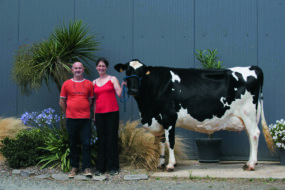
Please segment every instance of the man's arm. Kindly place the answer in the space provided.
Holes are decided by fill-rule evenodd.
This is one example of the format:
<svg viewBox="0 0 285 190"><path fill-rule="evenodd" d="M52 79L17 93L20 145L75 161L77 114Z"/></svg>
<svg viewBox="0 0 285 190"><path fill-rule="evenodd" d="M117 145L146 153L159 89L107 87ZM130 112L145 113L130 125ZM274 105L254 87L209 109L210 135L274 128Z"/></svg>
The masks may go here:
<svg viewBox="0 0 285 190"><path fill-rule="evenodd" d="M66 110L66 98L62 98L61 96L59 103L61 108L64 112L65 114Z"/></svg>

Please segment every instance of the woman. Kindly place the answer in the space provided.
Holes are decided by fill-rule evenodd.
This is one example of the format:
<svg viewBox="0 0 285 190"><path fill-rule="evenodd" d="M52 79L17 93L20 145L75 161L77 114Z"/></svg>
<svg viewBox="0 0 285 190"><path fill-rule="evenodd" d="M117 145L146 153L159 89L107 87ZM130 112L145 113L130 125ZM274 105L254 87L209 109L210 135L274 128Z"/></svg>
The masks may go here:
<svg viewBox="0 0 285 190"><path fill-rule="evenodd" d="M122 88L119 84L118 79L114 76L108 75L107 72L109 64L107 60L103 58L99 58L96 63L96 69L99 74L99 78L95 79L93 82L95 98L94 111L94 118L96 122L97 133L98 139L98 152L96 166L96 170L95 175L98 176L102 175L106 170L108 168L110 172L110 175L115 175L119 173L119 167L118 144L118 139L119 117L119 107L117 102L116 93L119 98L122 92ZM125 83L123 81L122 85Z"/></svg>

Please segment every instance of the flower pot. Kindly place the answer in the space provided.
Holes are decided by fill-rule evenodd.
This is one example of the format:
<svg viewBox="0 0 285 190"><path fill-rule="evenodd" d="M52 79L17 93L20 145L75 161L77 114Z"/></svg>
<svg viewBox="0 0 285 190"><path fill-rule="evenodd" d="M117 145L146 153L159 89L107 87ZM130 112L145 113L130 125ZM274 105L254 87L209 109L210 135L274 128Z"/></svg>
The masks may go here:
<svg viewBox="0 0 285 190"><path fill-rule="evenodd" d="M280 162L281 165L285 165L285 149L281 148L279 148L279 152Z"/></svg>
<svg viewBox="0 0 285 190"><path fill-rule="evenodd" d="M205 138L200 138L195 140L197 141L196 142L198 150L199 158L199 162L206 163L212 163L219 162L220 160L221 148L222 138L215 138L211 139Z"/></svg>

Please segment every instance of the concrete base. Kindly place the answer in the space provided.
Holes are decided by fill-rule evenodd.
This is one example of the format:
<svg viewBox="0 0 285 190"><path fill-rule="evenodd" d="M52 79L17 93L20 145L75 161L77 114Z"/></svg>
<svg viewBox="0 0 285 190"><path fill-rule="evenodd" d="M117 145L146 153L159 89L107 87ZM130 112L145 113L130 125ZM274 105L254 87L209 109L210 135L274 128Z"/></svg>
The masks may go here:
<svg viewBox="0 0 285 190"><path fill-rule="evenodd" d="M280 162L276 162L262 161L258 162L255 168L255 171L245 171L241 168L245 163L245 161L221 161L218 163L201 163L197 160L185 160L180 162L179 162L175 168L174 172L156 172L150 175L153 177L161 177L159 178L167 177L174 178L172 177L185 178L193 178L197 177L212 178L266 178L282 179L285 178L285 166L280 164Z"/></svg>

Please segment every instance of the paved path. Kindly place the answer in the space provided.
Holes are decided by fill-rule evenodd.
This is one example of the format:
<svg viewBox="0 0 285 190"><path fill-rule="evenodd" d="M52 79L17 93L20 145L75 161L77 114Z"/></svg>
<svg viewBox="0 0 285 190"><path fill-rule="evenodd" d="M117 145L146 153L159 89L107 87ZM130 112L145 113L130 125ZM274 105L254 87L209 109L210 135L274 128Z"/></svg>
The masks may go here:
<svg viewBox="0 0 285 190"><path fill-rule="evenodd" d="M222 162L214 164L202 164L196 161L188 160L182 162L176 167L175 171L170 173L166 172L148 172L149 179L145 180L139 180L127 181L123 179L125 175L147 173L143 170L137 170L131 171L122 167L122 172L117 176L110 176L108 173L106 174L107 180L103 181L98 181L90 180L84 181L68 180L60 181L48 179L39 179L34 176L28 177L13 175L7 171L0 171L0 190L70 190L109 189L113 190L120 189L128 189L126 190L139 189L145 190L152 189L169 189L178 190L182 189L205 190L219 190L223 189L228 190L285 190L285 167L276 162L260 162L256 167L256 171L246 172L241 169L244 163L245 162Z"/></svg>
<svg viewBox="0 0 285 190"><path fill-rule="evenodd" d="M199 177L223 178L241 178L254 179L258 178L262 179L267 178L281 179L285 179L285 165L280 165L280 162L259 162L256 166L256 171L245 171L241 168L245 163L245 161L222 161L218 163L200 163L195 160L186 160L178 164L174 172L156 172L151 175L153 177L175 177L175 176L180 178Z"/></svg>

